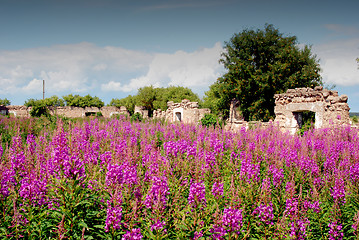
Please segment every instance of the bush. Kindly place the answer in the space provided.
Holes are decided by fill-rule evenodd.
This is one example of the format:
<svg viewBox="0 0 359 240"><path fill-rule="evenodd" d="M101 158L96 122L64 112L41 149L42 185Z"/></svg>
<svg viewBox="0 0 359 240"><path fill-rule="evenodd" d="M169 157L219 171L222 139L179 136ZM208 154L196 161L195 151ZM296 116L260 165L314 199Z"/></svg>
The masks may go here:
<svg viewBox="0 0 359 240"><path fill-rule="evenodd" d="M6 97L5 99L0 99L0 105L5 106L7 106L11 104L10 99L9 101Z"/></svg>
<svg viewBox="0 0 359 240"><path fill-rule="evenodd" d="M138 112L136 112L136 113L132 115L130 119L132 121L130 122L137 121L142 122L143 120L143 116Z"/></svg>
<svg viewBox="0 0 359 240"><path fill-rule="evenodd" d="M218 121L218 117L216 115L212 114L205 114L203 118L199 121L201 121L201 125L204 126L208 127L212 126L215 127L217 125Z"/></svg>

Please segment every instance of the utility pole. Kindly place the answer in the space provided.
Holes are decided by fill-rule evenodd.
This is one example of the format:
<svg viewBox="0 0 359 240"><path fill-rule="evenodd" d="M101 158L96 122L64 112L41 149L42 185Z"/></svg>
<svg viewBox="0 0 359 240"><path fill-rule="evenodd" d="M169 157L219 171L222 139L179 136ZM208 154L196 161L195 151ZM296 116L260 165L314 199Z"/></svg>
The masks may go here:
<svg viewBox="0 0 359 240"><path fill-rule="evenodd" d="M45 80L43 80L43 99L44 101L45 91Z"/></svg>

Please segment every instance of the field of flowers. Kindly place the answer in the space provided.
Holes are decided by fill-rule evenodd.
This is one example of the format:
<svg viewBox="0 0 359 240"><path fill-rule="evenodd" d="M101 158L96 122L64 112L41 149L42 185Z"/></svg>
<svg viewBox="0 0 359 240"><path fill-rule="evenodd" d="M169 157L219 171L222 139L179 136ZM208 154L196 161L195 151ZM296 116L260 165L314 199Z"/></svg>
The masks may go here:
<svg viewBox="0 0 359 240"><path fill-rule="evenodd" d="M275 128L242 130L237 133L191 125L169 124L158 122L131 122L126 119L54 120L0 118L1 143L0 148L0 239L229 239L359 239L359 144L358 131L346 128L323 129L305 133L301 136L282 133Z"/></svg>

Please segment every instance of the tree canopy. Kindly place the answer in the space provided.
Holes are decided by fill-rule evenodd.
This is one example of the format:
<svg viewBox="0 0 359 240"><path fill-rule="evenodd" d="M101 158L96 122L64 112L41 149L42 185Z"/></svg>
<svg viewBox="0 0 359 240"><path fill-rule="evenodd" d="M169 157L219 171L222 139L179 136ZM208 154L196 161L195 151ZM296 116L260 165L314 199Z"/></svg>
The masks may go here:
<svg viewBox="0 0 359 240"><path fill-rule="evenodd" d="M204 99L204 105L210 107L213 112L221 113L225 118L228 113L230 102L233 98L237 98L240 102L240 109L243 115L246 120L260 120L267 121L274 117L274 94L283 92L290 88L303 87L313 87L322 84L319 64L316 56L311 53L311 48L307 45L299 47L296 36L285 36L271 25L267 24L264 29L256 29L258 30L247 29L233 35L229 42L225 42L221 60L220 61L228 71L211 86Z"/></svg>
<svg viewBox="0 0 359 240"><path fill-rule="evenodd" d="M104 102L99 98L95 96L95 97L90 96L89 94L85 96L81 97L83 96L68 94L70 95L63 96L63 98L66 104L66 106L81 107L83 108L88 107L96 107L100 108L104 106Z"/></svg>
<svg viewBox="0 0 359 240"><path fill-rule="evenodd" d="M160 109L162 110L166 110L168 101L180 102L184 99L188 99L191 101L201 102L201 101L197 94L193 93L191 89L184 87L176 86L172 86L164 88L156 88L152 86L147 86L139 89L135 96L129 95L128 97L120 99L112 99L109 105L118 107L125 106L131 114L133 114L135 105L145 107L145 109L149 110L150 116L154 110Z"/></svg>
<svg viewBox="0 0 359 240"><path fill-rule="evenodd" d="M2 99L0 99L0 107L2 105L3 106L7 106L11 104L10 100L9 100L6 98Z"/></svg>

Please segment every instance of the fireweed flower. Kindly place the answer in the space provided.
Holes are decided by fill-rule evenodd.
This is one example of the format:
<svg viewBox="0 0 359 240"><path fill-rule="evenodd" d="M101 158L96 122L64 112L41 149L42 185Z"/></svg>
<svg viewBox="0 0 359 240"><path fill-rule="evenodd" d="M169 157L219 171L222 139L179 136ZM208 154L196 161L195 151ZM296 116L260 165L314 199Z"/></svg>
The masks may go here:
<svg viewBox="0 0 359 240"><path fill-rule="evenodd" d="M143 237L141 233L141 229L139 228L134 228L130 231L128 231L123 235L122 240L141 240Z"/></svg>
<svg viewBox="0 0 359 240"><path fill-rule="evenodd" d="M168 199L167 197L170 193L169 194L169 189L166 178L162 179L158 177L153 177L153 183L150 190L145 199L144 204L147 208L152 208L156 209L161 208L165 208L167 204Z"/></svg>
<svg viewBox="0 0 359 240"><path fill-rule="evenodd" d="M281 184L284 177L284 171L283 169L279 169L273 166L270 166L269 171L272 175L272 180L274 188L275 187L279 187Z"/></svg>
<svg viewBox="0 0 359 240"><path fill-rule="evenodd" d="M345 195L345 184L343 179L341 178L336 178L335 180L335 184L333 188L331 190L331 196L333 197L334 201L339 202L344 204L346 202Z"/></svg>
<svg viewBox="0 0 359 240"><path fill-rule="evenodd" d="M117 164L112 165L110 162L107 167L106 179L105 180L107 185L109 186L115 184L122 184L123 180L123 173L122 166L121 166Z"/></svg>
<svg viewBox="0 0 359 240"><path fill-rule="evenodd" d="M245 180L246 179L248 183L251 183L254 179L254 181L258 181L259 179L260 169L260 165L258 164L253 164L251 163L252 159L252 154L250 153L246 154L246 152L242 151L240 155L240 159L242 160L242 164L240 169L240 173L241 179Z"/></svg>
<svg viewBox="0 0 359 240"><path fill-rule="evenodd" d="M274 217L272 204L268 205L262 204L260 206L256 208L253 212L253 215L256 215L264 224L269 225L269 224L273 225L273 221Z"/></svg>
<svg viewBox="0 0 359 240"><path fill-rule="evenodd" d="M328 223L329 230L328 235L329 233L329 239L332 240L339 240L343 239L342 225L336 221L335 221Z"/></svg>
<svg viewBox="0 0 359 240"><path fill-rule="evenodd" d="M151 231L158 231L163 229L164 232L167 232L165 228L164 230L164 228L166 224L166 222L164 221L161 222L158 218L157 222L155 222L155 223L151 225Z"/></svg>
<svg viewBox="0 0 359 240"><path fill-rule="evenodd" d="M284 212L284 215L290 217L291 220L296 219L299 213L299 209L298 205L299 205L297 198L293 197L294 198L287 199L286 202L286 208Z"/></svg>
<svg viewBox="0 0 359 240"><path fill-rule="evenodd" d="M4 197L8 197L10 193L8 188L12 188L16 184L15 177L16 172L12 169L4 169L6 170L1 169L2 175L1 173L0 189L0 193L2 198Z"/></svg>
<svg viewBox="0 0 359 240"><path fill-rule="evenodd" d="M191 184L188 199L188 203L195 208L200 204L206 206L205 187L204 183L203 182L199 182L197 183L193 183Z"/></svg>
<svg viewBox="0 0 359 240"><path fill-rule="evenodd" d="M229 208L225 208L223 212L222 221L224 228L229 232L236 232L238 235L242 225L242 220L243 218L241 209L232 209L231 207Z"/></svg>
<svg viewBox="0 0 359 240"><path fill-rule="evenodd" d="M212 191L213 196L217 199L222 196L223 196L223 183L215 182L214 181L212 188L211 193Z"/></svg>
<svg viewBox="0 0 359 240"><path fill-rule="evenodd" d="M222 240L222 237L226 235L227 233L228 232L224 228L220 226L214 225L212 229L210 229L210 232L214 235L210 236L212 237L212 239L218 240Z"/></svg>
<svg viewBox="0 0 359 240"><path fill-rule="evenodd" d="M107 167L106 179L106 183L108 186L116 184L127 184L129 188L130 187L138 182L136 166L131 166L126 162L121 165L116 164L112 165L110 162Z"/></svg>
<svg viewBox="0 0 359 240"><path fill-rule="evenodd" d="M290 235L291 237L295 237L295 239L302 240L306 239L307 235L307 227L309 226L310 222L308 219L303 219L305 220L300 219L293 222L291 224L291 231Z"/></svg>
<svg viewBox="0 0 359 240"><path fill-rule="evenodd" d="M198 231L200 232L196 231L194 234L194 236L193 240L197 240L202 237L203 237L203 235L202 231Z"/></svg>
<svg viewBox="0 0 359 240"><path fill-rule="evenodd" d="M108 203L106 220L105 223L105 230L107 233L112 226L114 230L117 230L121 228L122 209L122 207L118 205L112 207L110 203Z"/></svg>
<svg viewBox="0 0 359 240"><path fill-rule="evenodd" d="M33 205L41 205L45 204L46 200L47 187L47 183L46 180L40 180L35 178L37 177L33 176L29 176L31 177L25 178L20 181L21 185L19 192L20 196L25 199L27 199L32 202Z"/></svg>
<svg viewBox="0 0 359 240"><path fill-rule="evenodd" d="M78 156L74 155L64 160L63 164L63 168L64 174L67 178L76 179L81 179L85 177L86 176L84 163L83 160L79 159Z"/></svg>

